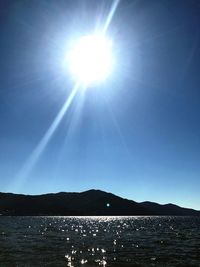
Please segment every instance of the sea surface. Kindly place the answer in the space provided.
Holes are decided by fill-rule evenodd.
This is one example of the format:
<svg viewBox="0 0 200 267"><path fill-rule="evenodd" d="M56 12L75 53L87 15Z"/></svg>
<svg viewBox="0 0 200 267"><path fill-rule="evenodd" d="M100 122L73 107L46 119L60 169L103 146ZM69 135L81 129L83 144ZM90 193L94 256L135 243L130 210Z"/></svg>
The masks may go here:
<svg viewBox="0 0 200 267"><path fill-rule="evenodd" d="M11 217L0 216L0 267L29 266L50 266L54 267L59 266L72 267L80 266L85 267L102 266L107 267L111 266L122 267L130 266L135 267L143 266L148 267L152 266L169 267L179 266L180 267L200 267L200 218L190 217L87 217Z"/></svg>

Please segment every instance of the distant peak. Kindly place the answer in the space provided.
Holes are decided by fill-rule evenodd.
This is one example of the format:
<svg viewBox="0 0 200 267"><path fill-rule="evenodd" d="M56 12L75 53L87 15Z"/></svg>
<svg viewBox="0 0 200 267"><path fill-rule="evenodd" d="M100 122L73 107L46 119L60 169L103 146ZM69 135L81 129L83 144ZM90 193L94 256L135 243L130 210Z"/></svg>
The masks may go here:
<svg viewBox="0 0 200 267"><path fill-rule="evenodd" d="M92 189L84 191L80 192L83 194L89 194L87 193L91 194L95 194L93 193L97 194L95 193L107 194L107 192L97 189Z"/></svg>
<svg viewBox="0 0 200 267"><path fill-rule="evenodd" d="M90 189L85 191L84 191L81 193L88 192L104 192L104 191L97 189Z"/></svg>

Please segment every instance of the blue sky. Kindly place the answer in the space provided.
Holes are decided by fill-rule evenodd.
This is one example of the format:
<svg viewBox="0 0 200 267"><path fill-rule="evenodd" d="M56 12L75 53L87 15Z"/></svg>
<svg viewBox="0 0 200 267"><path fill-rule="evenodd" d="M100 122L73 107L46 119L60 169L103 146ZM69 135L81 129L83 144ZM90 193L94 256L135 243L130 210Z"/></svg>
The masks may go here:
<svg viewBox="0 0 200 267"><path fill-rule="evenodd" d="M200 93L199 89L200 79L199 71L200 67L200 8L199 1L166 1L162 0L120 1L107 33L113 41L113 53L115 57L115 67L111 75L106 81L87 90L83 98L79 91L65 116L37 162L26 177L20 183L20 173L33 151L45 134L72 90L74 83L68 71L63 68L63 60L69 44L73 38L93 32L95 28L103 26L113 1L0 1L0 123L0 191L34 194L63 191L81 191L93 188L105 190L136 201L152 200L161 203L171 202L183 206L200 209L200 198L198 190L200 186L200 119Z"/></svg>

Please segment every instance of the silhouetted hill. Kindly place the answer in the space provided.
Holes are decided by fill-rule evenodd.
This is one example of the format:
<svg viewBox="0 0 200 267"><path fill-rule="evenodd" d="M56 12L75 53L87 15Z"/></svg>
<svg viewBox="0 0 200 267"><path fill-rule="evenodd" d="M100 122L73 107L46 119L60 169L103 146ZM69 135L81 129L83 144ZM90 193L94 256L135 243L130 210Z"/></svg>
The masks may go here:
<svg viewBox="0 0 200 267"><path fill-rule="evenodd" d="M63 215L67 216L106 215L185 215L200 216L200 211L196 211L191 209L182 208L173 204L161 205L156 203L148 202L137 203L135 201L124 199L113 194L104 192L99 190L91 190L79 193L68 193L62 192L53 194L37 195L33 196L29 195L6 193L0 193L0 214L5 215Z"/></svg>
<svg viewBox="0 0 200 267"><path fill-rule="evenodd" d="M155 214L162 215L166 215L183 216L200 216L200 211L197 211L193 209L186 208L180 207L176 205L172 204L171 203L162 205L157 203L146 201L148 202L144 202L140 203L142 206L147 208L150 210L154 211Z"/></svg>

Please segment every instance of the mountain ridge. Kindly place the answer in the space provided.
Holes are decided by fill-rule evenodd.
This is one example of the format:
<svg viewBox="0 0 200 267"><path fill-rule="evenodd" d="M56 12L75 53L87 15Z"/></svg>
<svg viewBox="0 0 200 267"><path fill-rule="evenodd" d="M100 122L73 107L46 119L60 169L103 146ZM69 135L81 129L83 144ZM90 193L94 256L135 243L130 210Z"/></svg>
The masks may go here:
<svg viewBox="0 0 200 267"><path fill-rule="evenodd" d="M50 193L38 195L30 195L10 193L0 193L0 215L28 215L32 216L45 215L82 216L87 216L120 215L142 215L163 216L167 215L184 216L200 216L200 211L188 208L184 208L170 203L166 204L161 204L148 201L138 202L120 197L114 194L96 189L92 189L82 192L66 192Z"/></svg>

